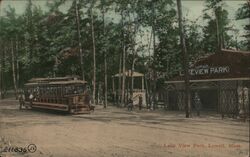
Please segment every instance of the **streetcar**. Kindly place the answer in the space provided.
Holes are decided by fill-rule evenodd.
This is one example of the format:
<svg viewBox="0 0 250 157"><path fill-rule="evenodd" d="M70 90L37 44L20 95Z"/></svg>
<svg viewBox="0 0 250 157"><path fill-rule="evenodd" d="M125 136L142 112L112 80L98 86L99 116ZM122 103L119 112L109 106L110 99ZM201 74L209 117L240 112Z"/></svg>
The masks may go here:
<svg viewBox="0 0 250 157"><path fill-rule="evenodd" d="M33 78L24 85L24 104L26 108L34 108L49 109L54 110L65 111L71 114L85 113L89 113L94 108L90 104L90 94L89 94L86 81L80 80L76 77L56 77L54 78Z"/></svg>

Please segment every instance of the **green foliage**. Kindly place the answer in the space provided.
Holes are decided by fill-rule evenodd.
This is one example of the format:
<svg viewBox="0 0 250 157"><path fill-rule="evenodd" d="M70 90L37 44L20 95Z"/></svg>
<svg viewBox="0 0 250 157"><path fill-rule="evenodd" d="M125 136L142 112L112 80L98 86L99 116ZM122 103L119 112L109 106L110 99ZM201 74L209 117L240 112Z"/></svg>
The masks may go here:
<svg viewBox="0 0 250 157"><path fill-rule="evenodd" d="M245 3L237 10L236 17L237 20L248 20L249 22L250 18L250 2L247 2ZM248 23L247 23L244 28L245 32L244 38L245 36L246 40L242 42L243 48L244 46L246 51L247 49L249 52L250 48L250 39L249 41L250 35L250 24Z"/></svg>
<svg viewBox="0 0 250 157"><path fill-rule="evenodd" d="M205 13L203 17L203 19L207 21L207 25L203 28L204 39L203 37L204 46L203 50L207 53L212 53L216 52L220 47L224 48L230 48L231 45L228 43L231 43L231 37L229 37L228 33L229 27L228 29L229 22L228 15L228 11L224 9L223 10L224 4L221 0L206 0L206 8L204 9ZM208 11L212 12L212 16L205 12ZM221 45L219 48L218 45Z"/></svg>
<svg viewBox="0 0 250 157"><path fill-rule="evenodd" d="M69 9L65 12L60 11L60 7L66 4L66 0L57 0L47 4L48 10L46 11L35 5L29 0L23 15L17 15L14 8L9 7L5 10L6 16L0 18L0 48L1 67L3 70L4 80L7 85L11 86L11 47L11 41L14 41L14 49L16 56L16 61L19 66L20 82L21 85L29 79L33 77L44 77L74 75L81 75L80 60L77 29L75 4L78 5L80 16L80 31L83 54L83 58L85 79L91 83L93 74L91 22L90 10L93 9L96 47L96 62L97 82L104 82L104 57L107 57L108 80L110 80L111 76L119 71L119 59L122 54L122 44L124 39L127 54L126 69L131 69L133 61L135 60L135 70L144 73L148 73L150 68L159 73L168 74L164 77L169 78L175 76L182 67L182 58L179 40L179 31L177 26L177 16L175 0L103 0L99 1L95 0L91 1L87 0L75 0L71 1ZM216 23L214 16L208 14L204 14L204 20L207 20L207 24L204 28L194 22L187 20L184 21L185 27L187 51L192 62L206 52L215 52L217 44ZM227 11L223 9L220 0L207 0L207 5L206 10L212 9L219 20L219 30L225 41L225 47L230 48L231 37L227 34L229 22ZM245 5L237 12L237 18L242 19L248 17L249 13ZM149 47L146 36L151 36L153 29L155 33L155 51L153 54L152 39ZM123 24L120 15L124 15ZM126 36L123 40L123 32ZM147 56L150 51L151 56ZM111 87L110 81L108 86ZM105 18L103 21L103 14Z"/></svg>

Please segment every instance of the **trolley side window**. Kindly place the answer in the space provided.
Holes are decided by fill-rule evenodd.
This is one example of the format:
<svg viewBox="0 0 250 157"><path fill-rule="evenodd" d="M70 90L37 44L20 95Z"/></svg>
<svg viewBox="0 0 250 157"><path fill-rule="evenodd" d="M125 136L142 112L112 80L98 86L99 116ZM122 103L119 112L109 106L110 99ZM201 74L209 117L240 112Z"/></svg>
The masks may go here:
<svg viewBox="0 0 250 157"><path fill-rule="evenodd" d="M86 89L85 90L86 86L85 84L71 84L69 85L65 85L64 87L63 94L66 95L79 94L83 94Z"/></svg>

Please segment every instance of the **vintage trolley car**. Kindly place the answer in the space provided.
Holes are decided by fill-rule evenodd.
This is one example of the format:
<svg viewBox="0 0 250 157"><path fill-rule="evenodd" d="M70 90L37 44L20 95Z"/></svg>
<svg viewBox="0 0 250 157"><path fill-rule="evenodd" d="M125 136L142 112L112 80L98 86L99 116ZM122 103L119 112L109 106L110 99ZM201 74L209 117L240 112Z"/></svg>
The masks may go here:
<svg viewBox="0 0 250 157"><path fill-rule="evenodd" d="M48 109L64 111L71 113L90 113L91 106L90 105L90 96L87 89L87 82L85 81L79 80L75 77L58 77L54 78L32 78L29 82L25 84L24 93L25 99L24 99L26 107Z"/></svg>

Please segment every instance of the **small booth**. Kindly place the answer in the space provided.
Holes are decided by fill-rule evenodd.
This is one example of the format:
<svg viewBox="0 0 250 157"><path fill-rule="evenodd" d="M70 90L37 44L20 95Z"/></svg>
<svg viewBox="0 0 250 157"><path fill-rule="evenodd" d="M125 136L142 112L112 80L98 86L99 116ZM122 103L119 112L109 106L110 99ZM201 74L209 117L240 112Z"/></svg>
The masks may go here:
<svg viewBox="0 0 250 157"><path fill-rule="evenodd" d="M249 93L250 85L250 52L237 51L229 50L220 50L222 51L210 55L200 59L191 66L189 70L190 78L191 100L192 108L194 108L194 93L198 93L202 104L202 110L209 111L215 111L218 113L230 115L237 115L243 113L249 116L249 103L250 91ZM180 73L181 74L165 82L165 87L166 91L165 96L165 103L168 109L173 110L185 110L185 92L184 75Z"/></svg>
<svg viewBox="0 0 250 157"><path fill-rule="evenodd" d="M133 77L133 85L132 94L133 104L136 105L139 103L139 98L141 95L142 99L142 106L145 106L146 104L146 91L144 87L144 74L134 71L132 72L131 70L127 70L126 72L125 70L125 91L124 95L125 101L126 103L128 101L131 91L131 86L132 80L131 80ZM121 92L122 82L123 73L119 73L112 76L112 90L114 100L116 103L121 96ZM119 78L120 80L120 86L119 85ZM119 90L119 86L120 88Z"/></svg>

